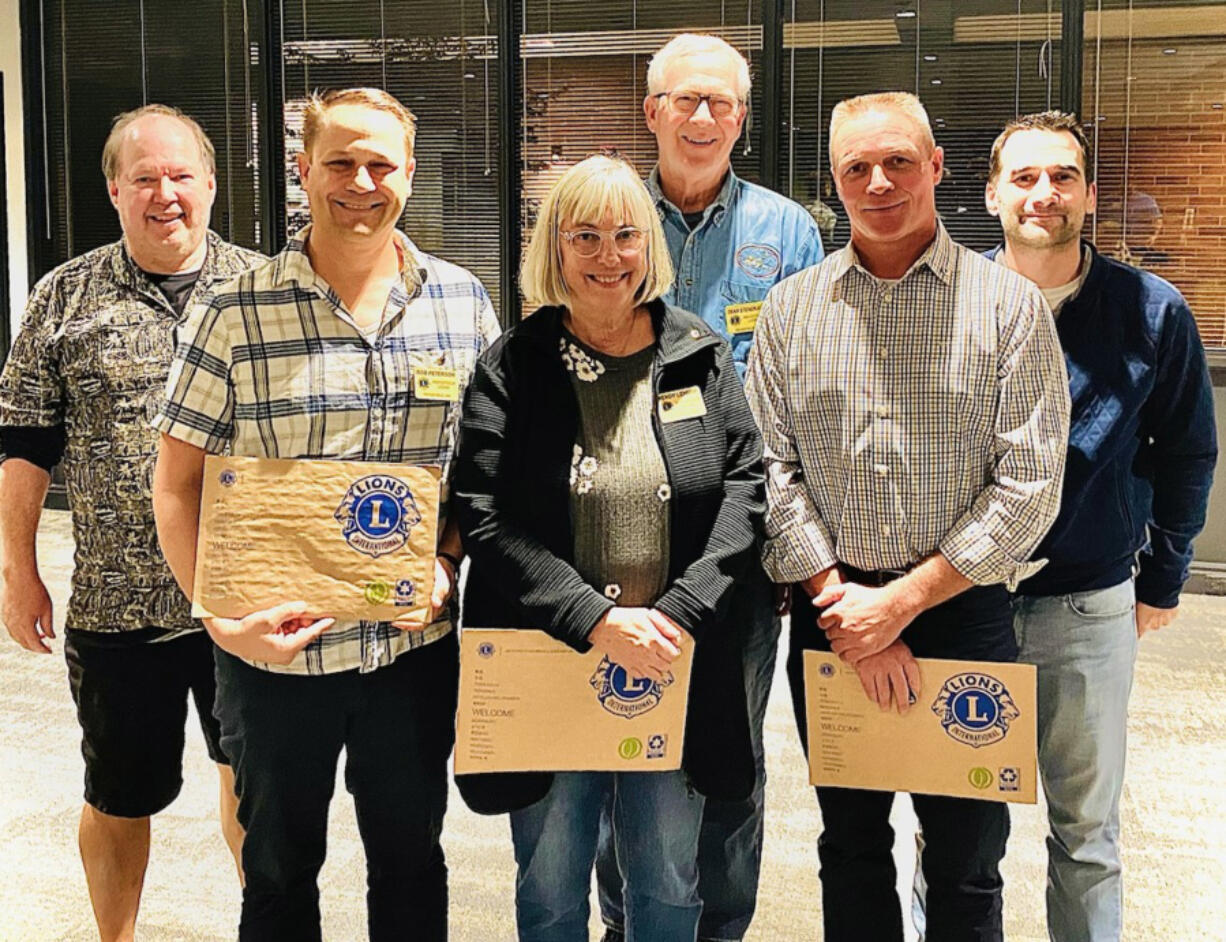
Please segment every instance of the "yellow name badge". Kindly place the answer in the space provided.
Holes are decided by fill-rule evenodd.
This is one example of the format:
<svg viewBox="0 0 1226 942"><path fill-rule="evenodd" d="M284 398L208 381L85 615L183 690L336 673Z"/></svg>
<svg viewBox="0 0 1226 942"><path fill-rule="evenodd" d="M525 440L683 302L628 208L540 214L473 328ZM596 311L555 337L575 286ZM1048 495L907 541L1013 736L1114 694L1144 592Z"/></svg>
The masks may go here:
<svg viewBox="0 0 1226 942"><path fill-rule="evenodd" d="M416 367L413 371L414 394L418 399L457 402L460 398L458 371L454 368L440 367Z"/></svg>
<svg viewBox="0 0 1226 942"><path fill-rule="evenodd" d="M725 307L725 316L726 326L728 334L753 333L762 307L762 301L729 305Z"/></svg>
<svg viewBox="0 0 1226 942"><path fill-rule="evenodd" d="M658 400L658 414L664 424L702 416L708 412L699 387L694 386L660 393Z"/></svg>

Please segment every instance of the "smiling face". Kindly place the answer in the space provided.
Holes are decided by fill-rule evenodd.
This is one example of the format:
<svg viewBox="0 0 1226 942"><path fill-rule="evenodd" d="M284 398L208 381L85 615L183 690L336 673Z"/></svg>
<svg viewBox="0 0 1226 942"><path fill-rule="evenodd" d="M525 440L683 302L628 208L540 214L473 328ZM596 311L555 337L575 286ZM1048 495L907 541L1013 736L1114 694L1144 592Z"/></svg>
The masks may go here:
<svg viewBox="0 0 1226 942"><path fill-rule="evenodd" d="M1027 129L1015 132L1007 138L1000 152L1000 168L996 178L988 182L985 193L985 203L990 213L999 217L1007 243L1035 249L1056 249L1078 241L1087 215L1095 211L1097 188L1086 180L1083 154L1073 135L1063 130Z"/></svg>
<svg viewBox="0 0 1226 942"><path fill-rule="evenodd" d="M661 174L674 177L687 176L722 178L730 165L731 152L740 135L746 114L746 106L740 103L728 116L714 119L705 100L689 115L678 113L665 98L649 94L644 101L646 123L657 139ZM743 92L737 88L738 64L730 53L711 51L679 57L670 63L663 77L663 86L657 91L674 93L682 91L700 95L717 95L739 101Z"/></svg>
<svg viewBox="0 0 1226 942"><path fill-rule="evenodd" d="M859 249L883 249L895 244L902 251L927 244L936 228L935 187L941 177L944 152L938 147L931 151L921 128L909 116L893 110L871 110L846 118L836 129L831 142L832 163L836 188L850 219L853 241Z"/></svg>
<svg viewBox="0 0 1226 942"><path fill-rule="evenodd" d="M647 275L647 244L645 240L636 250L619 252L615 247L612 238L602 237L600 249L594 256L582 257L567 238L558 238L562 276L568 292L568 306L572 312L594 315L605 321L623 315L629 318L635 308L639 289ZM628 213L608 210L601 219L562 219L560 233L588 228L613 232L624 227L636 225Z"/></svg>
<svg viewBox="0 0 1226 942"><path fill-rule="evenodd" d="M311 207L312 235L321 241L338 240L366 244L371 240L389 239L410 194L415 162L409 154L404 126L393 113L361 104L337 104L324 111L309 153L298 154L299 173Z"/></svg>
<svg viewBox="0 0 1226 942"><path fill-rule="evenodd" d="M108 194L119 215L127 249L138 266L150 272L167 273L190 270L202 261L208 225L216 188L214 175L208 171L194 135L182 121L168 115L150 114L131 122L119 147L115 178L108 181Z"/></svg>

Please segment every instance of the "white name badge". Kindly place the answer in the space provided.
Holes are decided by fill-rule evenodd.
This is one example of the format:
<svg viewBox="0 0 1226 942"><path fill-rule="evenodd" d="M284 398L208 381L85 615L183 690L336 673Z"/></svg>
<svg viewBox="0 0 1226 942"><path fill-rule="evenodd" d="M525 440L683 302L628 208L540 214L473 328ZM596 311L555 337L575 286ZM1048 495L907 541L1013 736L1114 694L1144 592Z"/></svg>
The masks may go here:
<svg viewBox="0 0 1226 942"><path fill-rule="evenodd" d="M707 415L707 409L699 387L693 386L676 390L661 392L658 398L658 413L662 422L666 424Z"/></svg>

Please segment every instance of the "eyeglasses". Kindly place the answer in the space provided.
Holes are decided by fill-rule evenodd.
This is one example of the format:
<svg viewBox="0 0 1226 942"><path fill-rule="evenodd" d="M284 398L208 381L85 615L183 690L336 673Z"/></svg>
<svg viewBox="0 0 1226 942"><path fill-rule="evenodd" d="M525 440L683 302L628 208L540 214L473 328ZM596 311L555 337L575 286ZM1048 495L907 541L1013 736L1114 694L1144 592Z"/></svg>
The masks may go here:
<svg viewBox="0 0 1226 942"><path fill-rule="evenodd" d="M712 117L717 119L726 117L732 114L741 103L738 99L718 94L700 94L683 91L657 93L654 97L659 98L663 97L668 99L670 106L679 113L688 115L694 113L703 101L707 102L709 112Z"/></svg>
<svg viewBox="0 0 1226 942"><path fill-rule="evenodd" d="M561 235L565 238L577 255L584 257L592 257L598 254L606 237L611 239L618 254L626 255L635 253L643 247L645 237L642 230L633 226L626 226L613 230L586 228L571 230L561 230Z"/></svg>

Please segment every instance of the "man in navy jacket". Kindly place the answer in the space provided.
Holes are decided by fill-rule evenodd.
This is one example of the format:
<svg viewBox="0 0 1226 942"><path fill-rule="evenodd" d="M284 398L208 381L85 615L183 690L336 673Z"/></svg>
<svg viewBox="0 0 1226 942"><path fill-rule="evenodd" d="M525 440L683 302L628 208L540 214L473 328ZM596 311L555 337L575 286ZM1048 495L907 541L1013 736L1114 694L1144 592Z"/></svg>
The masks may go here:
<svg viewBox="0 0 1226 942"><path fill-rule="evenodd" d="M1119 940L1122 932L1122 891L1118 812L1125 762L1127 708L1138 638L1173 621L1192 556L1192 539L1202 529L1217 451L1211 382L1195 320L1179 291L1161 278L1105 257L1080 238L1085 219L1095 208L1095 184L1089 180L1086 138L1072 115L1047 111L1010 122L994 143L985 199L988 211L1000 218L1006 242L991 254L1001 263L1032 279L1043 291L1053 311L1070 378L1072 406L1069 446L1060 515L1034 556L1048 560L1046 567L1020 585L1014 605L1020 660L1038 664L1040 770L1049 807L1047 917L1052 940Z"/></svg>

